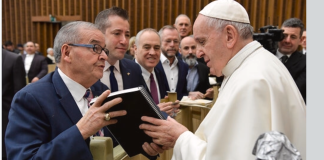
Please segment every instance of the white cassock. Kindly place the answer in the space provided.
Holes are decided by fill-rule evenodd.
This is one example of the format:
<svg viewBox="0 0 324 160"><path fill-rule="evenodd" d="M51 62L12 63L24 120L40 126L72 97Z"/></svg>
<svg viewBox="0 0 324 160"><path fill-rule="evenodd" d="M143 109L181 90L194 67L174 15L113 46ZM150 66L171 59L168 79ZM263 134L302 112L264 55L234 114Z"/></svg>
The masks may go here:
<svg viewBox="0 0 324 160"><path fill-rule="evenodd" d="M258 137L263 133L270 131L278 131L284 133L295 147L299 150L304 160L306 159L306 108L302 97L294 81L285 66L272 54L266 50L258 42L254 41L247 45L231 59L222 71L225 77L220 90L219 96L216 102L197 130L195 134L188 131L184 132L177 140L173 151L173 160L198 160L202 159L213 160L252 160L257 158L252 153L253 148Z"/></svg>

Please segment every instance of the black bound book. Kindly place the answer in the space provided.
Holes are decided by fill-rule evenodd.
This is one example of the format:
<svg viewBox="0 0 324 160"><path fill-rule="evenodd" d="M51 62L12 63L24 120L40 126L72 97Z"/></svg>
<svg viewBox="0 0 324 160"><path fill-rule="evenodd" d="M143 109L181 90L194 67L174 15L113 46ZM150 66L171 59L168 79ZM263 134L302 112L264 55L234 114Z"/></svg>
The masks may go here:
<svg viewBox="0 0 324 160"><path fill-rule="evenodd" d="M115 124L109 125L107 126L109 130L117 141L122 147L128 155L130 157L134 156L138 154L142 154L151 160L153 157L148 155L143 149L142 145L146 142L150 143L153 142L152 138L145 134L143 130L139 129L139 126L144 123L141 119L142 116L147 116L166 120L164 119L168 118L163 115L154 101L144 87L137 87L128 89L111 93L104 101L104 103L118 97L122 97L122 102L110 108L107 112L122 110L126 110L127 114L124 116L113 118L119 121ZM91 104L94 102L92 100Z"/></svg>

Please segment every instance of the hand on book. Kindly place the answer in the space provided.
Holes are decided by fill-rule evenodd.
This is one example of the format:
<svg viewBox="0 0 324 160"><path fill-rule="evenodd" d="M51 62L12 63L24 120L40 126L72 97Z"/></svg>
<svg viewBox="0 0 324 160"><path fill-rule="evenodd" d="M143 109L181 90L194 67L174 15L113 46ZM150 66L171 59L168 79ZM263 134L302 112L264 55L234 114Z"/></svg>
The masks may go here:
<svg viewBox="0 0 324 160"><path fill-rule="evenodd" d="M196 92L189 92L189 93L188 97L192 100L201 99L205 98L205 95L202 93L198 91L194 91Z"/></svg>
<svg viewBox="0 0 324 160"><path fill-rule="evenodd" d="M150 117L144 116L140 119L145 122L152 123L150 124L144 123L139 126L140 129L143 129L146 134L153 138L153 141L155 144L162 145L162 149L165 150L169 149L174 147L176 141L181 134L188 130L187 128L179 123L175 120L173 118L169 117L165 120L158 119Z"/></svg>
<svg viewBox="0 0 324 160"><path fill-rule="evenodd" d="M170 116L174 115L175 113L179 112L179 106L180 108L179 100L178 100L174 102L167 102L159 103L158 106L160 109L160 110L165 112Z"/></svg>
<svg viewBox="0 0 324 160"><path fill-rule="evenodd" d="M142 146L143 150L148 154L151 156L155 156L159 153L163 153L164 151L161 147L154 143L150 143L150 144L147 142L145 142Z"/></svg>
<svg viewBox="0 0 324 160"><path fill-rule="evenodd" d="M90 107L84 116L80 119L76 125L80 131L80 132L85 140L86 139L97 132L103 127L108 125L117 123L117 120L112 118L126 115L126 111L125 110L109 112L110 120L105 120L106 111L110 108L123 101L122 100L121 98L116 98L112 100L105 103L101 106L102 103L110 93L109 89L99 96L95 102Z"/></svg>

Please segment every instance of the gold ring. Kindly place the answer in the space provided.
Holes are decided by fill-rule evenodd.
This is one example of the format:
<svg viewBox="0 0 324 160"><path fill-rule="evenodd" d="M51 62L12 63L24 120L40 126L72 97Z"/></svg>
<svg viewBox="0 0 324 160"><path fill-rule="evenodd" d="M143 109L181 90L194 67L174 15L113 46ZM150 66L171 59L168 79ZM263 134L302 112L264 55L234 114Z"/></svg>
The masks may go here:
<svg viewBox="0 0 324 160"><path fill-rule="evenodd" d="M110 117L109 113L106 113L105 116L105 120L108 121L109 121L111 117Z"/></svg>

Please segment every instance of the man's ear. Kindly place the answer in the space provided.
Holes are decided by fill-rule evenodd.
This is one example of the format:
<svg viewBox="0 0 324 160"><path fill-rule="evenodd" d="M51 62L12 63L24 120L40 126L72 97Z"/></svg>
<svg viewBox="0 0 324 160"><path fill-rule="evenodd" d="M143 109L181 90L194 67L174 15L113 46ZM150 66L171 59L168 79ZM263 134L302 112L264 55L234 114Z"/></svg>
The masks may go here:
<svg viewBox="0 0 324 160"><path fill-rule="evenodd" d="M138 49L136 44L135 43L133 44L134 48L135 55L137 55L137 49Z"/></svg>
<svg viewBox="0 0 324 160"><path fill-rule="evenodd" d="M239 37L239 35L235 27L231 25L226 25L228 26L225 26L224 30L226 37L226 44L227 48L233 48L237 41Z"/></svg>
<svg viewBox="0 0 324 160"><path fill-rule="evenodd" d="M70 51L70 47L66 44L64 44L61 48L61 59L69 63L71 62Z"/></svg>

